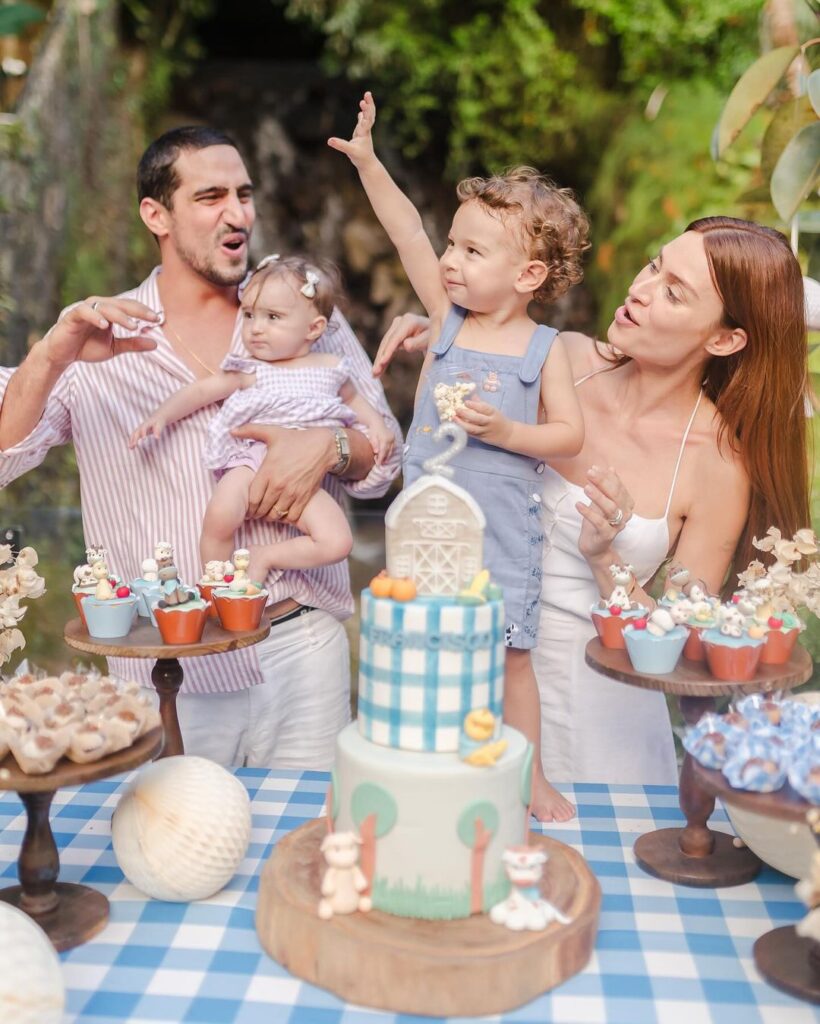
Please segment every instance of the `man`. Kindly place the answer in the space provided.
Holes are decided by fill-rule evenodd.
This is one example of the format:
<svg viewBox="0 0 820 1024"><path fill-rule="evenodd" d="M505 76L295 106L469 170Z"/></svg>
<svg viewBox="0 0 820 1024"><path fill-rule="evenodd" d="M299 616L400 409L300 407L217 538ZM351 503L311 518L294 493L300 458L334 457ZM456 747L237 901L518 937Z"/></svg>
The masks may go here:
<svg viewBox="0 0 820 1024"><path fill-rule="evenodd" d="M128 580L140 575L141 562L161 539L172 540L181 577L190 583L200 577L198 533L214 481L200 460L212 408L198 411L164 433L158 444L128 449L130 432L166 397L190 380L213 374L229 351L241 353L239 295L247 273L248 244L255 218L252 183L233 140L212 128L177 128L157 139L144 153L138 169L140 216L159 244L160 264L139 287L117 298L92 297L68 309L16 370L0 370L0 487L40 463L51 446L74 441L80 477L85 538L108 548L111 570ZM272 629L268 640L241 651L184 661L185 682L177 705L186 749L226 764L325 769L332 763L335 735L349 719L349 666L346 636L340 622L353 608L346 562L308 571L289 571L270 579ZM401 436L363 351L338 310L318 348L347 354L353 362L356 388L383 414L398 439L389 462L375 467L370 443L360 431L319 428L301 431L250 425L239 433L268 443L268 456L250 492L254 519L245 523L236 544L268 543L290 534L311 494L322 484L339 501L345 490L368 498L381 495L399 470ZM111 658L112 672L149 683L147 662Z"/></svg>

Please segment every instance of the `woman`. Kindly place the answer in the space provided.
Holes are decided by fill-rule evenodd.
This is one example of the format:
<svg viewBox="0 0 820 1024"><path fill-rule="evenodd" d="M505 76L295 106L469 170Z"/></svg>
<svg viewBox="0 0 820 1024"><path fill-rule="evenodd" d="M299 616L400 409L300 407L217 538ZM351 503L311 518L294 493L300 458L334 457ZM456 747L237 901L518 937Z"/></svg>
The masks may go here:
<svg viewBox="0 0 820 1024"><path fill-rule="evenodd" d="M717 593L753 558L752 538L774 524L788 535L809 522L804 403L807 385L805 310L800 269L783 234L747 221L718 217L695 221L639 273L601 343L577 334L564 335L585 420L586 440L580 454L545 465L543 503L545 527L541 626L534 661L542 706L542 758L546 775L559 781L676 784L677 778L674 744L664 695L619 684L593 671L584 663L584 647L594 631L589 615L590 604L612 591L611 563L631 563L638 580L631 597L652 606L646 588L669 553ZM379 374L398 347L420 348L419 323L403 318L385 335L373 369Z"/></svg>

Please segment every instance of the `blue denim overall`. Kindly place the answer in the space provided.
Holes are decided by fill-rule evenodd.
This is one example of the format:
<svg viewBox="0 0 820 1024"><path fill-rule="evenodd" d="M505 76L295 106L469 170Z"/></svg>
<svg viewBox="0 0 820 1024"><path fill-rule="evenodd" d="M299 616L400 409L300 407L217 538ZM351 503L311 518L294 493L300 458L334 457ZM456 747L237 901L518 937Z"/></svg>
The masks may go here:
<svg viewBox="0 0 820 1024"><path fill-rule="evenodd" d="M537 638L543 533L541 521L541 493L544 463L534 458L510 452L470 437L464 450L447 463L454 471L453 480L471 494L485 514L484 565L503 590L507 645L519 649L533 649ZM457 347L453 344L468 312L455 305L445 320L440 337L431 350L436 355L422 389L407 438L403 480L407 487L423 473L423 461L443 451L442 445L431 440L440 422L433 396L433 386L442 379L454 384L456 373L463 371L477 384L471 398L495 405L510 419L529 424L537 423L541 386L541 372L557 331L547 326L537 326L523 357L481 352Z"/></svg>

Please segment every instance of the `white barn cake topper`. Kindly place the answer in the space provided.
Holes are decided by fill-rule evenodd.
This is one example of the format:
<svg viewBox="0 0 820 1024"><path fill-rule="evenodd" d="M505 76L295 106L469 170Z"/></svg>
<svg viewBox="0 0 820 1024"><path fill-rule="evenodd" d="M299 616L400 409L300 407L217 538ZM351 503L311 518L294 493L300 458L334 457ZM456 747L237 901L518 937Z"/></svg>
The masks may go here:
<svg viewBox="0 0 820 1024"><path fill-rule="evenodd" d="M444 423L435 431L434 440L449 438L452 443L445 451L423 463L426 474L402 491L388 509L385 518L386 556L387 574L393 578L410 577L415 581L418 595L452 596L467 586L482 567L485 518L481 509L468 492L451 481L452 470L445 464L465 446L467 437L463 429L452 423Z"/></svg>

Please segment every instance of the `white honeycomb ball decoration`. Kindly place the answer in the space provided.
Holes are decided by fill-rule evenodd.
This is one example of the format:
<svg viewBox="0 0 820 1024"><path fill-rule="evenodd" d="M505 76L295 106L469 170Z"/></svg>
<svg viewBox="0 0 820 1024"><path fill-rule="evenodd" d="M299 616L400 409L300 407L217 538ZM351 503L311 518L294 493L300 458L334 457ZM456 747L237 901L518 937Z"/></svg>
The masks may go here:
<svg viewBox="0 0 820 1024"><path fill-rule="evenodd" d="M61 1024L65 1002L65 990L59 959L47 935L27 914L4 902L0 902L0 1021L4 1024Z"/></svg>
<svg viewBox="0 0 820 1024"><path fill-rule="evenodd" d="M121 797L111 822L114 854L127 880L145 894L159 900L186 902L208 898L221 890L233 877L247 850L251 829L250 799L244 785L227 770L205 758L183 755L161 759L143 768Z"/></svg>

